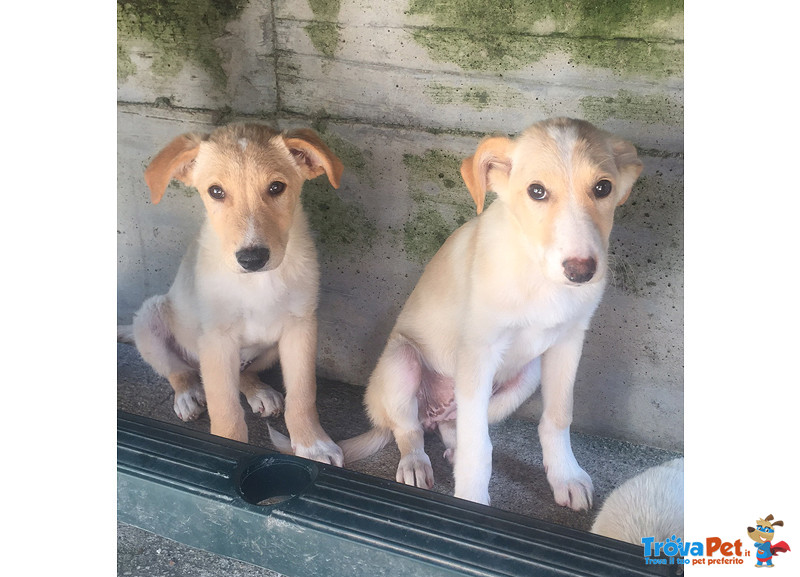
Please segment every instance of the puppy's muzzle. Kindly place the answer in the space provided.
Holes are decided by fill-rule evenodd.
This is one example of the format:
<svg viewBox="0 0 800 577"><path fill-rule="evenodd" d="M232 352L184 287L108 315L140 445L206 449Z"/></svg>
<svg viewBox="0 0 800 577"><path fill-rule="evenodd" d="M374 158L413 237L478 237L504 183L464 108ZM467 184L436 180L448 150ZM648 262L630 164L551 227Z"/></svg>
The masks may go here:
<svg viewBox="0 0 800 577"><path fill-rule="evenodd" d="M563 261L564 274L569 281L576 283L584 283L588 281L594 276L598 264L594 258L588 258L584 259L576 258L571 258Z"/></svg>
<svg viewBox="0 0 800 577"><path fill-rule="evenodd" d="M235 254L237 261L242 268L249 272L257 271L264 267L270 256L270 252L268 248L264 247L252 247L240 250Z"/></svg>

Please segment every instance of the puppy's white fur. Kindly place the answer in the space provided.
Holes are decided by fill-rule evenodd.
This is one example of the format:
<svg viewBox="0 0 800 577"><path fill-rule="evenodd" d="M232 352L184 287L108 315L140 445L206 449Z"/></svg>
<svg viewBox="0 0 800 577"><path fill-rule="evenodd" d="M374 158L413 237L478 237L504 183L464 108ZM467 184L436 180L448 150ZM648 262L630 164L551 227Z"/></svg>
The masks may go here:
<svg viewBox="0 0 800 577"><path fill-rule="evenodd" d="M641 546L643 538L652 537L657 541L665 541L675 535L683 540L684 534L684 458L678 458L661 465L653 467L628 480L613 491L605 501L592 527L590 532Z"/></svg>
<svg viewBox="0 0 800 577"><path fill-rule="evenodd" d="M447 447L446 456L454 462L455 496L488 504L492 446L487 425L509 415L542 384L544 409L539 428L547 477L558 503L582 510L592 505L592 482L573 457L569 439L574 381L586 329L602 295L607 277L607 248L615 207L626 200L643 167L633 146L580 120L555 119L535 124L515 139L494 136L481 142L474 155L464 161L461 172L480 214L454 232L431 260L401 312L368 384L364 402L375 429L358 437L341 442L346 462L366 457L394 437L401 454L396 480L428 489L433 486L433 473L423 445L423 429L439 427ZM486 189L496 191L498 199L483 212Z"/></svg>
<svg viewBox="0 0 800 577"><path fill-rule="evenodd" d="M343 166L313 131L303 129L282 134L259 124L234 124L217 129L211 135L187 134L174 139L151 162L144 174L154 203L158 203L173 177L198 190L206 207L206 218L196 243L190 245L168 294L148 298L134 317L133 325L119 327L119 340L135 343L143 358L172 385L175 392L175 413L183 420L197 419L207 403L212 433L245 442L249 437L240 400L240 393L244 393L253 411L266 416L280 412L285 404L281 395L260 381L258 373L280 360L286 391L285 416L293 450L297 455L342 465L342 454L320 425L316 407L315 372L319 278L316 251L299 198L304 180L326 173L333 186L338 188Z"/></svg>

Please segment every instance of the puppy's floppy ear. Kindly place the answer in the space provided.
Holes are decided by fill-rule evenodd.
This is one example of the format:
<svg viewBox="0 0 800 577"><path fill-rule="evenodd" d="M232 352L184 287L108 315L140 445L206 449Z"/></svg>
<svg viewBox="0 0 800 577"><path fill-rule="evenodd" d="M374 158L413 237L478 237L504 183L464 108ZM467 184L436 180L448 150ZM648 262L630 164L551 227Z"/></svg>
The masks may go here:
<svg viewBox="0 0 800 577"><path fill-rule="evenodd" d="M637 152L634 146L628 142L613 136L609 138L609 143L613 151L615 163L619 172L619 181L618 186L621 195L618 201L617 206L622 205L628 198L631 192L633 185L640 175L643 168L643 163L639 160Z"/></svg>
<svg viewBox="0 0 800 577"><path fill-rule="evenodd" d="M170 181L174 178L180 180L186 184L191 185L191 175L195 160L203 137L196 134L185 134L176 138L158 153L152 160L145 171L144 178L151 192L151 200L155 205L160 201Z"/></svg>
<svg viewBox="0 0 800 577"><path fill-rule="evenodd" d="M309 129L303 128L284 133L284 141L305 179L311 179L325 173L334 188L339 188L344 165L339 159L325 144L315 132Z"/></svg>
<svg viewBox="0 0 800 577"><path fill-rule="evenodd" d="M479 145L474 155L465 159L461 166L461 175L476 205L478 215L482 212L484 205L487 190L491 188L496 190L497 186L506 182L511 170L511 152L514 146L512 141L506 137L497 136L485 138Z"/></svg>

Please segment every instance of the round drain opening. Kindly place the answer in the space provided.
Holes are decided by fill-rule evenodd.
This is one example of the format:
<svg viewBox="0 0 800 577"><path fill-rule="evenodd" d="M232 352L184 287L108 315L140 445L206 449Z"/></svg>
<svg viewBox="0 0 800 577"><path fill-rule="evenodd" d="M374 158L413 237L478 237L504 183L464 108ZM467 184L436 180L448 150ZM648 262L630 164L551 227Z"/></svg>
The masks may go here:
<svg viewBox="0 0 800 577"><path fill-rule="evenodd" d="M300 494L310 486L316 476L316 466L301 463L288 457L270 456L260 459L246 466L240 475L239 492L246 501L254 505L271 506L284 502Z"/></svg>

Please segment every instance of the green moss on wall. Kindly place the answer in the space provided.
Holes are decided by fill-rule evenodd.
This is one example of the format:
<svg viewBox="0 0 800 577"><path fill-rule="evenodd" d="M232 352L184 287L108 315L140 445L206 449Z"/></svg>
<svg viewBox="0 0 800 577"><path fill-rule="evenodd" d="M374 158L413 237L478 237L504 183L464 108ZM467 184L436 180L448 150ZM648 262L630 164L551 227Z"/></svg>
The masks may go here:
<svg viewBox="0 0 800 577"><path fill-rule="evenodd" d="M309 0L309 5L316 20L306 25L305 30L316 49L325 56L333 57L339 42L340 34L337 22L340 8L340 0Z"/></svg>
<svg viewBox="0 0 800 577"><path fill-rule="evenodd" d="M195 197L198 193L197 189L193 186L189 186L177 180L172 180L168 188L173 190L177 193L187 198L191 198Z"/></svg>
<svg viewBox="0 0 800 577"><path fill-rule="evenodd" d="M642 40L611 40L591 39L589 40L564 40L558 49L569 53L573 63L609 69L619 74L637 74L656 78L679 77L683 76L683 63L684 55L682 45L654 43Z"/></svg>
<svg viewBox="0 0 800 577"><path fill-rule="evenodd" d="M337 21L340 9L340 0L308 0L308 3L314 15L318 20L325 21Z"/></svg>
<svg viewBox="0 0 800 577"><path fill-rule="evenodd" d="M403 154L404 165L409 169L409 186L412 198L419 200L426 198L430 195L430 184L433 183L439 190L437 197L453 203L459 203L458 198L451 193L461 183L460 172L461 159L456 156L440 150L428 150L421 156L409 154Z"/></svg>
<svg viewBox="0 0 800 577"><path fill-rule="evenodd" d="M225 86L227 79L214 40L224 35L226 24L240 16L249 0L119 0L118 5L118 78L123 79L136 72L127 47L139 40L147 40L155 49L151 70L158 76L170 76L178 73L186 61L190 61L203 68L218 85Z"/></svg>
<svg viewBox="0 0 800 577"><path fill-rule="evenodd" d="M591 122L601 123L611 118L620 118L628 120L632 120L646 124L653 124L658 123L676 126L681 126L683 122L683 104L663 95L640 95L624 90L620 90L616 97L601 97L589 96L583 97L580 101L585 119Z"/></svg>
<svg viewBox="0 0 800 577"><path fill-rule="evenodd" d="M378 229L367 217L362 205L352 202L345 202L324 178L320 177L305 183L302 195L303 205L308 215L312 228L317 236L322 254L331 254L349 249L362 250L370 247L378 234ZM374 182L368 158L372 156L370 151L363 152L358 146L343 138L329 129L327 112L320 110L310 125L343 163L345 173L355 173L361 181L373 186Z"/></svg>
<svg viewBox="0 0 800 577"><path fill-rule="evenodd" d="M404 224L403 235L404 247L407 253L412 259L422 263L428 262L441 246L455 228L450 225L435 207L426 203L417 207L409 220Z"/></svg>
<svg viewBox="0 0 800 577"><path fill-rule="evenodd" d="M125 80L136 72L136 67L132 61L128 52L121 44L117 44L117 77L121 80Z"/></svg>
<svg viewBox="0 0 800 577"><path fill-rule="evenodd" d="M416 29L413 34L416 41L427 49L433 59L455 63L465 69L501 71L520 68L539 60L549 53L566 52L575 62L611 69L621 74L645 74L660 77L682 74L683 51L680 45L676 49L671 38L661 41L665 30L673 32L683 13L683 0L576 0L569 2L556 0L411 0L408 13L430 17L432 25Z"/></svg>
<svg viewBox="0 0 800 577"><path fill-rule="evenodd" d="M362 250L369 247L377 235L377 228L366 216L362 207L355 203L343 201L322 176L305 183L301 197L303 206L309 218L311 227L318 240L318 246L323 254L339 253L344 249Z"/></svg>
<svg viewBox="0 0 800 577"><path fill-rule="evenodd" d="M359 147L333 133L324 129L318 129L319 134L328 147L333 151L342 162L346 171L355 173L360 179L365 180L370 183L374 182L370 168L367 160L367 156L372 156L370 150L365 154Z"/></svg>
<svg viewBox="0 0 800 577"><path fill-rule="evenodd" d="M404 154L403 161L408 171L409 193L414 203L414 208L410 217L404 225L404 248L411 259L424 263L432 257L451 233L457 228L476 215L476 210L471 198L461 179L460 172L461 159L454 155L438 150L428 150L421 156L409 154Z"/></svg>
<svg viewBox="0 0 800 577"><path fill-rule="evenodd" d="M478 110L482 110L492 107L512 107L519 103L522 95L516 90L510 87L503 85L469 87L448 85L437 82L431 82L425 88L425 93L435 104L450 104L460 102L468 105Z"/></svg>
<svg viewBox="0 0 800 577"><path fill-rule="evenodd" d="M339 30L336 24L325 22L311 22L306 25L305 30L317 50L324 55L329 57L333 57L339 40Z"/></svg>

